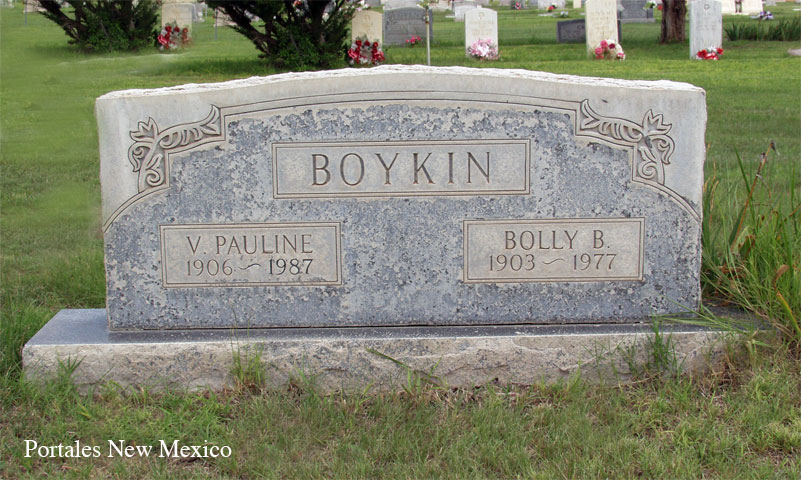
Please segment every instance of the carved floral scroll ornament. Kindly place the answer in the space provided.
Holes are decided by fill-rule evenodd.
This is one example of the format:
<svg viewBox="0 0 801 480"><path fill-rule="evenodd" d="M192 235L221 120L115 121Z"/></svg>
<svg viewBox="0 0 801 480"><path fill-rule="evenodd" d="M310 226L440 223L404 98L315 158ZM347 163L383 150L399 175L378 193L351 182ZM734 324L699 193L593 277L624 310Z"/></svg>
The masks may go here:
<svg viewBox="0 0 801 480"><path fill-rule="evenodd" d="M602 117L591 109L587 100L581 102L579 114L579 131L585 135L589 135L617 143L632 145L635 150L634 179L648 183L652 182L664 186L665 180L664 166L670 164L670 159L675 147L673 139L668 135L673 125L664 123L662 114L656 115L650 110L644 115L641 125L624 119Z"/></svg>
<svg viewBox="0 0 801 480"><path fill-rule="evenodd" d="M128 151L128 157L134 172L138 172L138 189L140 193L164 185L167 180L167 165L166 154L193 148L200 144L223 139L220 109L213 105L211 111L206 118L198 122L187 124L177 125L160 132L156 123L153 118L149 118L147 122L139 122L137 130L130 132L130 137L136 142L131 145Z"/></svg>

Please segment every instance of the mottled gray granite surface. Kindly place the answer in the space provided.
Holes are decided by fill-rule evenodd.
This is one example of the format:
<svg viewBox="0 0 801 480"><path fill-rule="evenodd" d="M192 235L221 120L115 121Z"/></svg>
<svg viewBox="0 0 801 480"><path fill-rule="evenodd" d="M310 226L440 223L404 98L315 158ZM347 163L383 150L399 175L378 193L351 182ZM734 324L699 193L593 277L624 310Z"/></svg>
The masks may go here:
<svg viewBox="0 0 801 480"><path fill-rule="evenodd" d="M130 172L140 191L113 212L104 204L108 316L111 330L253 327L297 327L530 324L620 322L697 307L700 299L700 192L704 137L693 130L706 125L702 91L682 84L633 82L544 77L525 72L493 73L462 69L427 69L416 67L355 75L333 73L325 91L313 98L311 91L325 76L293 78L298 98L285 92L271 79L231 88L230 104L224 103L224 88L210 87L112 95L97 102L100 123L117 114L120 129L140 138L159 133L161 158ZM301 198L275 199L274 144L397 142L423 151L428 141L528 140L528 165L529 194L447 194ZM259 224L286 222L333 222L341 225L341 284L313 286L284 285L164 287L160 225ZM625 219L644 219L641 280L464 283L464 220ZM193 99L184 123L152 121L162 107L191 94ZM426 91L423 76L436 83L460 74L465 83L451 92ZM102 154L104 164L138 160L129 150L128 159ZM118 175L104 183L118 183L122 192L129 188L126 177ZM369 83L366 93L352 94L352 81ZM205 121L196 113L204 102L213 111ZM684 115L687 105L702 111L696 119ZM164 177L148 184L145 170ZM105 185L104 203L115 194ZM492 93L507 82L508 93ZM172 140L163 134L171 128L177 131ZM106 171L123 171L126 167L106 166ZM615 99L629 103L607 107ZM133 148L130 140L115 148ZM112 149L101 140L101 153ZM241 100L252 96L252 105Z"/></svg>

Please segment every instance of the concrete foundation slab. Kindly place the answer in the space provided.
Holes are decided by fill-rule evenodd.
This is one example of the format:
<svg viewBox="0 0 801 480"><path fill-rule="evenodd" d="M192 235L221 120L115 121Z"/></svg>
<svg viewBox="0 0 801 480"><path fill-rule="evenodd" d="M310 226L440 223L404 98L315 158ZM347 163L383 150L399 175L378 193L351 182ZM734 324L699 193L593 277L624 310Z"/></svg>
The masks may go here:
<svg viewBox="0 0 801 480"><path fill-rule="evenodd" d="M44 382L58 372L60 363L80 361L71 379L82 388L111 381L123 386L148 386L154 388L220 389L233 383L232 370L234 355L259 355L265 367L268 386L277 387L300 375L313 378L317 386L325 391L362 389L369 385L372 390L400 389L407 381L407 369L389 359L395 359L412 369L432 373L439 382L450 387L472 387L490 382L531 384L540 381L553 382L577 373L589 379L627 380L632 353L642 361L653 333L649 323L602 325L514 325L458 327L300 328L115 332L109 331L105 309L61 310L23 348L23 363L27 378ZM708 367L723 349L722 333L686 325L667 325L661 330L669 336L684 371L702 371Z"/></svg>

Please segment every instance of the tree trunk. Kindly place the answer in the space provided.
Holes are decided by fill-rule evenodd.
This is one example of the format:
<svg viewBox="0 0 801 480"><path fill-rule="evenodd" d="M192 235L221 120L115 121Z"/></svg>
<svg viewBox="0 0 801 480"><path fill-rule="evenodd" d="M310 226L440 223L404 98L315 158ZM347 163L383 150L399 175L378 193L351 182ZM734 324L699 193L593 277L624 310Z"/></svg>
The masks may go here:
<svg viewBox="0 0 801 480"><path fill-rule="evenodd" d="M686 7L686 0L663 0L661 31L659 42L661 43L684 42L686 35L685 20L687 8Z"/></svg>

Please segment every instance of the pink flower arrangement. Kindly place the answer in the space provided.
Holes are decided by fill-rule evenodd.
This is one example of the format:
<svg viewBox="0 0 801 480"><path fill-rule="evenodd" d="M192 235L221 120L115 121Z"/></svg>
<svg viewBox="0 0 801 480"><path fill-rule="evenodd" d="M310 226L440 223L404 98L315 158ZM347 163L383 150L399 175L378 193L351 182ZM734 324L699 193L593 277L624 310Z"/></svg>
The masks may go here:
<svg viewBox="0 0 801 480"><path fill-rule="evenodd" d="M176 50L191 45L191 40L188 29L186 27L182 29L177 25L177 22L165 24L157 38L160 50Z"/></svg>
<svg viewBox="0 0 801 480"><path fill-rule="evenodd" d="M621 45L613 40L609 39L607 40L601 40L598 46L594 49L595 59L621 60L625 60L626 57Z"/></svg>
<svg viewBox="0 0 801 480"><path fill-rule="evenodd" d="M416 35L413 35L405 40L407 46L413 46L419 44L421 41L421 37Z"/></svg>
<svg viewBox="0 0 801 480"><path fill-rule="evenodd" d="M467 48L467 53L472 57L481 60L498 60L500 54L498 48L497 44L493 43L490 39L480 39L475 41L472 45Z"/></svg>
<svg viewBox="0 0 801 480"><path fill-rule="evenodd" d="M697 52L696 57L697 59L706 60L718 60L723 54L723 49L720 47L708 47Z"/></svg>
<svg viewBox="0 0 801 480"><path fill-rule="evenodd" d="M352 44L347 53L350 65L355 66L371 66L378 65L385 60L385 55L378 42L371 42L363 36L356 39Z"/></svg>

